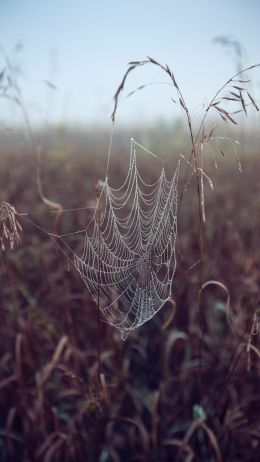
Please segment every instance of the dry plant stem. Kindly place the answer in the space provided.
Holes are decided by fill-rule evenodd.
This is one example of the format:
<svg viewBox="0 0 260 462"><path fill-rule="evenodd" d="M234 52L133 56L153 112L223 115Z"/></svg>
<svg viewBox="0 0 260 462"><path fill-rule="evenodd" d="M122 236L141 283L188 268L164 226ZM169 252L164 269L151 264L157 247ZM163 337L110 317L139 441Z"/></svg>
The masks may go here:
<svg viewBox="0 0 260 462"><path fill-rule="evenodd" d="M195 141L193 137L192 130L190 130L191 137L192 143L192 152L190 158L194 157L195 171L197 178L197 185L200 186L199 181L199 176L197 161L197 157L195 151L195 147L197 143L202 132L204 132L205 122L209 111L213 106L218 97L225 88L238 77L245 72L251 70L260 66L260 64L256 64L248 67L235 74L222 85L213 97L208 105L206 109L197 133L196 139ZM199 306L200 326L202 322L201 303L201 293L203 278L203 252L204 235L203 237L204 229L203 224L205 220L203 220L204 209L202 202L200 208L200 247L202 262L200 268L200 279L199 302ZM200 368L201 370L201 358L202 336L202 330L200 327L200 344L199 348ZM198 197L203 200L203 196L199 190L198 193ZM254 106L259 110L249 94L248 95ZM245 105L243 99L241 100L244 111L246 112ZM233 119L229 119L233 122L234 123ZM199 373L200 377L201 377L201 372ZM189 122L189 116L188 119ZM190 122L189 125L190 128Z"/></svg>
<svg viewBox="0 0 260 462"><path fill-rule="evenodd" d="M100 206L98 206L98 257L98 288L97 303L98 307L97 324L97 342L98 342L97 346L98 366L98 382L101 383L101 371L100 352L101 354L100 341L101 337L100 332L100 279L101 275L100 256Z"/></svg>
<svg viewBox="0 0 260 462"><path fill-rule="evenodd" d="M200 168L198 156L196 150L196 142L194 136L192 125L191 116L182 93L180 89L173 73L170 69L167 64L164 66L149 56L147 60L141 61L130 62L127 70L114 96L114 109L111 118L114 123L117 109L119 96L123 90L127 78L132 71L138 67L148 64L152 64L159 67L162 71L166 73L171 80L178 96L178 102L185 114L187 120L190 136L192 149L191 156L193 158L194 170L196 177L196 181L198 201L199 221L199 243L200 261L199 278L198 301L198 310L200 330L199 349L198 353L199 357L199 378L200 390L202 385L201 374L201 350L202 330L201 326L202 322L201 303L201 297L200 297L203 280L204 252L204 202L201 188L200 177Z"/></svg>
<svg viewBox="0 0 260 462"><path fill-rule="evenodd" d="M18 83L16 77L13 65L10 59L6 53L2 45L0 43L0 51L4 58L9 72L12 80L12 86L16 94L13 98L16 103L20 108L24 120L28 138L31 148L32 153L36 159L36 185L38 193L43 203L53 209L57 209L57 213L54 226L54 231L56 231L63 209L63 208L60 204L49 199L44 194L42 185L41 176L40 153L39 149L37 149L35 139L31 127L28 115L24 105L23 96Z"/></svg>
<svg viewBox="0 0 260 462"><path fill-rule="evenodd" d="M214 107L213 105L217 98L221 93L232 81L235 82L234 79L235 79L244 73L255 68L260 67L260 62L259 64L253 65L246 68L235 74L224 83L217 91L209 103L205 110L205 112L198 130L194 144L196 145L202 132L203 132L205 125L206 119L211 108ZM184 177L184 185L182 190L180 194L180 203L182 200L185 188L187 184L187 176L188 168L186 168L186 171ZM258 111L257 107L250 94L248 94L249 97L252 103L256 108ZM189 162L190 162L193 156L193 147L190 155ZM245 110L245 106L242 98L241 102L243 106L244 112ZM194 172L192 172L191 177L193 176Z"/></svg>
<svg viewBox="0 0 260 462"><path fill-rule="evenodd" d="M199 391L201 396L203 396L202 379L202 336L203 338L202 325L203 319L201 297L201 290L203 283L204 257L204 225L205 221L204 216L205 216L204 209L204 201L203 194L201 189L200 174L200 168L198 158L196 151L196 145L192 128L190 113L184 103L184 108L187 117L191 140L192 146L192 154L196 176L196 181L198 201L199 219L199 247L200 251L199 274L198 304L199 339L198 350L199 365L198 374Z"/></svg>
<svg viewBox="0 0 260 462"><path fill-rule="evenodd" d="M18 244L20 237L20 232L23 230L20 224L17 220L17 213L14 207L10 204L6 202L2 202L0 205L0 247L4 252L5 248L5 240L9 241L10 247L12 250L16 244Z"/></svg>
<svg viewBox="0 0 260 462"><path fill-rule="evenodd" d="M224 83L220 89L219 89L211 100L205 111L205 113L202 120L197 134L196 141L197 142L199 138L199 136L202 130L205 123L206 118L210 109L218 96L225 88L228 84L232 82L236 77L238 77L245 72L253 69L257 67L260 67L260 63L246 68L239 72L234 75Z"/></svg>
<svg viewBox="0 0 260 462"><path fill-rule="evenodd" d="M196 137L195 142L195 147L199 139L200 135L204 132L205 122L210 109L213 108L217 98L226 87L231 83L237 82L234 80L245 72L260 67L260 63L246 68L235 74L223 84L215 94L206 108L199 127ZM193 176L196 171L191 173L189 181L188 178L188 167L186 170L184 177L183 188L180 194L180 204L182 201L183 195L185 190L187 186L190 182ZM247 91L247 94L251 102L257 111L260 111L256 104L251 95ZM247 114L244 101L240 90L240 101L242 105L244 112ZM219 101L228 100L234 100L231 94L231 98L225 97ZM188 162L190 162L193 156L193 148L192 150ZM229 115L229 120L236 124L236 123ZM224 114L221 114L222 119ZM236 100L239 101L239 99Z"/></svg>
<svg viewBox="0 0 260 462"><path fill-rule="evenodd" d="M196 176L197 189L198 199L199 217L200 223L199 241L201 264L201 273L200 282L202 283L203 264L204 256L204 240L203 211L203 200L199 177L200 171L199 166L199 162L196 150L196 140L195 142L192 126L190 113L186 104L182 93L178 85L174 75L170 69L167 64L165 66L161 64L152 58L148 57L148 59L143 61L138 61L130 62L127 70L114 96L114 107L113 112L111 117L113 122L115 121L115 117L117 109L119 96L123 90L127 78L132 71L138 67L148 64L152 64L159 67L162 71L166 73L170 78L177 93L179 99L179 103L181 107L184 111L187 119L190 135L192 147L192 154Z"/></svg>
<svg viewBox="0 0 260 462"><path fill-rule="evenodd" d="M200 170L195 144L194 137L191 124L190 114L187 113L188 122L190 133L191 140L192 144L192 154L193 156L196 175L197 195L198 195L199 207L198 206L199 211L199 215L200 233L199 237L200 253L200 287L201 289L203 278L203 273L204 251L204 218L203 202L204 202L202 193L201 188L200 177L199 179L201 168Z"/></svg>

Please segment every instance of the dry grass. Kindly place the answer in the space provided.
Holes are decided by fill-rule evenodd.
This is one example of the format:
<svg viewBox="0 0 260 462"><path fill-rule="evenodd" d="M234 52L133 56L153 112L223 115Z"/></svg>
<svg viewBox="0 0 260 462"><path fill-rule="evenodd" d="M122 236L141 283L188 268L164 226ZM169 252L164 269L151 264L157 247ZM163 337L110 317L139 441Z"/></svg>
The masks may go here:
<svg viewBox="0 0 260 462"><path fill-rule="evenodd" d="M257 213L259 189L257 155L244 162L242 158L243 176L227 162L221 164L214 182L215 192L206 196L207 214L205 269L207 280L220 281L224 286L206 284L201 295L203 337L199 353L200 328L198 324L197 299L199 280L196 265L189 269L198 258L198 244L194 210L196 197L194 184L183 200L179 224L179 247L178 266L174 284L176 308L169 303L155 318L132 335L126 343L110 328L101 322L101 384L97 379L98 362L97 351L97 317L95 307L73 268L69 272L62 254L55 250L55 245L38 229L23 220L23 238L15 250L1 253L1 331L0 460L86 461L182 461L186 460L209 461L258 461L260 432L258 407L259 403L258 317L260 272L259 263L260 233ZM46 148L43 158L43 178L48 195L72 207L95 197L94 186L103 172L103 160L82 150L72 159L66 152L61 159L50 158ZM39 203L36 184L28 182L28 173L34 160L23 152L23 163L17 154L9 152L1 156L1 194L21 211L35 210L36 215L31 219L41 226L50 229L54 226L55 216L44 213L45 207ZM86 218L86 210L64 214L59 225L63 229L79 229ZM119 175L118 165L111 173L111 181ZM201 355L201 377L199 381L199 355ZM16 172L7 178L6 171Z"/></svg>
<svg viewBox="0 0 260 462"><path fill-rule="evenodd" d="M234 142L219 136L215 125L206 126L206 117L210 109L226 124L237 124L233 112L240 111L247 113L249 105L258 110L257 104L238 75L229 80L216 94L209 104L196 134L184 99L171 69L150 58L146 61L131 63L115 95L114 120L119 96L130 73L139 66L150 64L160 67L170 78L187 121L191 140L191 151L185 158L187 169L181 180L181 204L179 216L178 264L174 282L174 301L168 303L154 319L135 332L125 343L110 326L99 322L95 305L73 267L67 266L63 255L43 229L61 234L83 228L92 213L83 208L95 202L95 185L104 175L104 159L90 148L85 153L83 141L77 141L69 151L71 135L58 136L54 146L47 135L41 139L41 157L26 145L17 152L17 143L3 143L0 161L0 230L1 242L9 241L12 249L7 246L0 256L1 304L0 383L0 461L62 461L117 462L158 461L258 462L260 449L259 336L260 233L258 214L259 181L258 176L258 152L238 159L238 170L230 158ZM115 182L125 169L125 157L122 152L110 170L110 180ZM225 101L240 106L233 111L224 108ZM153 164L149 163L148 177L154 178ZM10 84L19 101L19 86ZM57 209L59 205L59 214L47 211L46 205ZM202 155L207 148L211 156L206 162ZM32 133L34 147L39 134ZM214 177L214 195L209 191ZM22 241L20 237L20 221L23 227ZM71 210L64 214L62 204ZM227 159L224 163L219 160L224 154ZM105 143L101 148L106 153Z"/></svg>
<svg viewBox="0 0 260 462"><path fill-rule="evenodd" d="M20 239L20 232L22 231L22 227L17 219L17 213L15 209L12 205L7 202L3 201L0 205L0 240L2 251L6 250L5 249L5 241L8 241L12 250L19 241Z"/></svg>

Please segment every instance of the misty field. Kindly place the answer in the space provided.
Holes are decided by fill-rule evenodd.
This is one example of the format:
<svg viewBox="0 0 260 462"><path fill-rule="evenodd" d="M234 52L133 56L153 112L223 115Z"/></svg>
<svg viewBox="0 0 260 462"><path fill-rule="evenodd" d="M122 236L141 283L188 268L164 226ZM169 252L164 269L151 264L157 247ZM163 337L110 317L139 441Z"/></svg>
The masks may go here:
<svg viewBox="0 0 260 462"><path fill-rule="evenodd" d="M91 218L91 210L69 210L58 215L49 209L39 196L36 171L39 165L22 132L2 135L0 162L0 200L12 204L19 213L17 219L22 228L19 243L11 250L7 241L0 255L1 307L0 344L0 461L63 461L116 462L203 461L212 462L259 461L260 445L259 348L260 221L259 216L259 152L256 135L242 138L239 153L242 170L241 175L235 158L227 149L226 158L220 153L215 154L219 169L214 168L214 159L209 158L207 167L214 184L214 191L205 184L205 257L202 291L199 279L199 223L195 181L188 185L182 197L186 164L182 163L179 182L178 233L176 248L177 266L173 281L173 301L167 303L154 318L136 330L124 342L113 327L101 321L99 333L97 307L79 275L57 244L46 232L69 233L82 229ZM95 205L97 181L104 179L108 137L105 131L82 134L58 127L46 133L35 133L40 145L40 176L44 195L67 210ZM118 133L110 166L110 180L112 184L125 175L128 159L128 132ZM153 130L136 134L152 151L165 155L171 168L175 168L178 152L163 144ZM140 159L148 179L156 176L156 163L144 156ZM81 238L73 234L72 245L76 248Z"/></svg>

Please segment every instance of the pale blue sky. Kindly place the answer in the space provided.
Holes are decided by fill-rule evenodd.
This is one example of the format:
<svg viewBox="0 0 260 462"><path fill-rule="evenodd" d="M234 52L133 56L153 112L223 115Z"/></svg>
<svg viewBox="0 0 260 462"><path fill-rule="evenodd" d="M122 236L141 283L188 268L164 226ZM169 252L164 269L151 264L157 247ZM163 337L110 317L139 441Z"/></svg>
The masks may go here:
<svg viewBox="0 0 260 462"><path fill-rule="evenodd" d="M236 70L232 56L222 48L212 43L212 38L221 35L229 35L239 40L246 50L245 65L260 62L260 2L256 0L221 0L215 1L198 0L194 1L180 0L141 1L67 0L0 0L0 41L8 54L13 57L13 47L20 40L24 46L19 58L25 73L20 81L25 100L31 119L42 121L47 118L52 121L77 121L83 124L90 122L109 123L112 106L112 97L126 68L127 61L142 59L149 55L163 62L167 62L174 72L190 105L194 108L208 97ZM139 123L162 117L169 117L174 109L168 98L171 94L168 87L153 86L123 103L119 108L118 118L122 123L132 121ZM150 69L140 69L127 85L129 91L147 81L165 80L164 76ZM44 84L43 80L50 80L59 88L53 92Z"/></svg>

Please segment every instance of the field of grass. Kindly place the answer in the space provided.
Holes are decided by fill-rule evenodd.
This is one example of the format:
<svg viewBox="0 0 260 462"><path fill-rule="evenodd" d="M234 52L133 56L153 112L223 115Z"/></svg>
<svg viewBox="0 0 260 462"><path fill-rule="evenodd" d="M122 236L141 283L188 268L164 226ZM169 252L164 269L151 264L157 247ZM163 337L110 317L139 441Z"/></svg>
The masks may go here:
<svg viewBox="0 0 260 462"><path fill-rule="evenodd" d="M7 246L0 254L0 461L138 462L195 461L216 462L259 461L260 448L259 341L260 230L259 209L259 151L251 152L247 140L241 150L242 176L233 157L218 155L219 168L215 170L210 159L208 170L214 182L214 192L205 186L206 216L205 257L202 282L217 281L204 287L199 304L199 248L198 239L199 229L196 186L192 181L179 205L178 220L177 267L173 282L173 295L176 305L168 303L153 319L137 330L124 342L112 327L102 322L100 336L97 331L97 309L81 278L56 245L41 228L52 232L56 225L59 233L81 230L90 218L91 210L64 212L55 225L56 214L50 213L38 194L36 180L37 163L21 133L2 138L0 160L0 199L14 205L18 213L31 213L17 218L23 228L19 244L12 250ZM103 178L108 136L102 131L83 135L57 130L41 136L41 179L45 196L67 208L85 207L94 203L96 182ZM111 160L110 179L112 183L126 172L128 133L120 133L117 138L114 155ZM146 133L144 138L157 153L159 142L152 133ZM150 177L154 175L152 162L142 159ZM166 154L175 166L177 155L166 146ZM100 347L101 380L98 376L98 343ZM183 188L183 178L181 174L179 189Z"/></svg>

